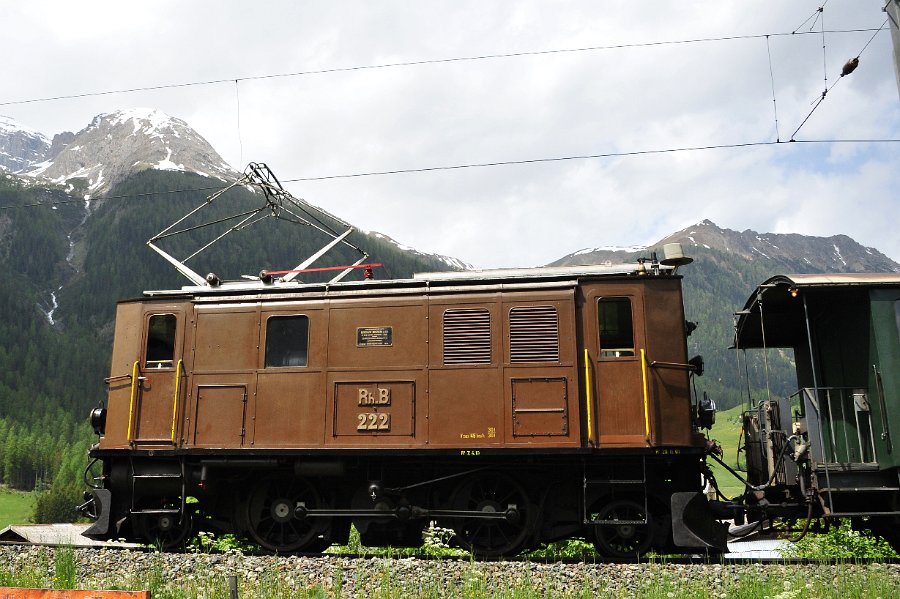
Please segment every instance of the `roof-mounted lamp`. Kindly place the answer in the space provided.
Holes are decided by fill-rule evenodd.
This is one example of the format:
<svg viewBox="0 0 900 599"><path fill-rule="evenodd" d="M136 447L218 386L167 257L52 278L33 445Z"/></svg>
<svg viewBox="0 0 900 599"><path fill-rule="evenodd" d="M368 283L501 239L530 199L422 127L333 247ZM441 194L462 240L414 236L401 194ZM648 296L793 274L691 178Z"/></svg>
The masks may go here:
<svg viewBox="0 0 900 599"><path fill-rule="evenodd" d="M663 248L664 259L660 263L665 266L672 266L676 269L681 266L692 263L694 259L684 255L681 243L670 243L664 245Z"/></svg>

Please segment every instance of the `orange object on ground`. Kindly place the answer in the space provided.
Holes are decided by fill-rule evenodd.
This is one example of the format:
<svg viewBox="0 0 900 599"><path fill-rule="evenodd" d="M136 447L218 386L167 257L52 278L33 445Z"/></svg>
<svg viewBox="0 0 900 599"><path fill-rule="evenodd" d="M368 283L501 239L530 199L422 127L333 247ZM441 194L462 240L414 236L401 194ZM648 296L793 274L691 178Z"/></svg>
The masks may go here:
<svg viewBox="0 0 900 599"><path fill-rule="evenodd" d="M131 591L75 590L58 590L0 587L0 599L151 599L150 591Z"/></svg>

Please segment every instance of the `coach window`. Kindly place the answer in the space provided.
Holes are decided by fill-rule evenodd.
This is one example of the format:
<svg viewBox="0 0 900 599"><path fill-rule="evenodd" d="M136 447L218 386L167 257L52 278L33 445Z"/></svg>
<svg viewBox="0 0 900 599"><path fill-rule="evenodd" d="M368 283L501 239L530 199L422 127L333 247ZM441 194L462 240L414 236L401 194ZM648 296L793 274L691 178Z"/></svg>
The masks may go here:
<svg viewBox="0 0 900 599"><path fill-rule="evenodd" d="M308 351L309 321L307 316L298 315L290 316L274 316L267 319L266 330L265 368L279 367L305 367L308 363Z"/></svg>
<svg viewBox="0 0 900 599"><path fill-rule="evenodd" d="M149 316L148 327L145 368L169 368L173 367L176 337L177 321L175 314L157 314Z"/></svg>
<svg viewBox="0 0 900 599"><path fill-rule="evenodd" d="M598 318L600 338L600 358L606 358L631 357L635 355L631 299L624 297L612 297L610 298L601 298L598 303Z"/></svg>

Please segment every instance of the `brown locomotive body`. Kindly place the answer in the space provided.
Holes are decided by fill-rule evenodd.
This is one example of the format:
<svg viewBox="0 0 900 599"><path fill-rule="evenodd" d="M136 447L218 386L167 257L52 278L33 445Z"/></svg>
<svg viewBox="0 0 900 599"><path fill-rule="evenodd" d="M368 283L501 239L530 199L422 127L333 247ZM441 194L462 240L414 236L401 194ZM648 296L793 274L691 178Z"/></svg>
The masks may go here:
<svg viewBox="0 0 900 599"><path fill-rule="evenodd" d="M648 272L641 267L573 267L424 275L410 280L320 284L289 282L230 283L151 293L118 305L105 428L91 455L103 462L103 476L96 492L100 518L89 533L100 538L126 536L177 546L200 526L244 535L274 551L315 551L346 538L352 521L367 544L419 544L423 527L434 521L454 529L460 544L482 554L511 554L539 543L574 536L588 536L605 555L632 555L654 548L668 551L705 544L680 532L679 500L700 492L704 440L693 425L681 280L670 268L656 266Z"/></svg>

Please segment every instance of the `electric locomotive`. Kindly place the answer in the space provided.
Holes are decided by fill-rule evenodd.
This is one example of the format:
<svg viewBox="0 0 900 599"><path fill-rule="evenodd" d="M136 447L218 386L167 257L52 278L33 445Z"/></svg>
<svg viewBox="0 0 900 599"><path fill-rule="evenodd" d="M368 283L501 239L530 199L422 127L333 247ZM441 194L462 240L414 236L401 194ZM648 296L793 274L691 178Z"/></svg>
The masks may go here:
<svg viewBox="0 0 900 599"><path fill-rule="evenodd" d="M95 413L94 424L100 438L89 454L103 466L91 499L97 520L86 534L96 538L129 538L172 548L183 544L200 528L231 532L276 552L313 552L346 540L352 523L366 545L420 545L423 528L434 522L454 530L458 544L480 555L510 555L546 542L577 536L590 538L603 555L618 557L724 547L725 532L708 518L705 526L684 525L685 506L699 514L706 445L690 395L690 376L702 370L702 359L688 360L679 266L688 262L675 243L666 259L623 266L566 267L424 274L408 280L306 283L271 275L256 281L222 282L216 278L177 290L149 292L118 304L107 406Z"/></svg>

